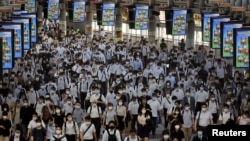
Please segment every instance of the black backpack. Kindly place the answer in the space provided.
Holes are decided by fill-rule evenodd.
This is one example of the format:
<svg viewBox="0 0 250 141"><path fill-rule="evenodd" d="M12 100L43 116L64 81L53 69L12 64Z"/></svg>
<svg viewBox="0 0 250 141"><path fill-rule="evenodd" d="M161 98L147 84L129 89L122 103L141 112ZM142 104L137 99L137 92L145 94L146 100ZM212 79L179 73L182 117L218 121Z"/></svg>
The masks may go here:
<svg viewBox="0 0 250 141"><path fill-rule="evenodd" d="M108 136L108 141L117 141L116 134L116 129L115 129L113 134L110 134L109 130L107 130Z"/></svg>
<svg viewBox="0 0 250 141"><path fill-rule="evenodd" d="M59 137L61 138L57 138L54 136L53 135L54 141L60 141L66 136Z"/></svg>

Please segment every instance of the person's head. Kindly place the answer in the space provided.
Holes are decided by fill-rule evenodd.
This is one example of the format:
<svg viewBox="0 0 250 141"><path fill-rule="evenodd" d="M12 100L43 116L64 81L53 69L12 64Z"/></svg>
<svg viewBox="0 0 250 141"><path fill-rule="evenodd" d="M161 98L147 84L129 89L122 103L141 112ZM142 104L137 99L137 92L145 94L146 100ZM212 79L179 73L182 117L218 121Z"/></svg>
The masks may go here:
<svg viewBox="0 0 250 141"><path fill-rule="evenodd" d="M36 127L39 127L37 128L42 127L42 120L39 118L37 118L36 121Z"/></svg>
<svg viewBox="0 0 250 141"><path fill-rule="evenodd" d="M185 110L189 110L190 108L190 104L189 103L185 103L184 108Z"/></svg>
<svg viewBox="0 0 250 141"><path fill-rule="evenodd" d="M18 125L17 124L15 131L15 137L20 137L21 133L21 127Z"/></svg>
<svg viewBox="0 0 250 141"><path fill-rule="evenodd" d="M142 107L141 111L139 111L143 114L146 114L147 109L145 108L147 107Z"/></svg>
<svg viewBox="0 0 250 141"><path fill-rule="evenodd" d="M70 121L70 123L73 119L71 112L70 114L69 112L66 116L67 121Z"/></svg>
<svg viewBox="0 0 250 141"><path fill-rule="evenodd" d="M108 123L109 129L114 130L116 126L115 123L116 122L112 120Z"/></svg>
<svg viewBox="0 0 250 141"><path fill-rule="evenodd" d="M131 130L130 128L130 133L129 131L130 136L132 139L136 139L137 138L136 134L136 130L132 128Z"/></svg>
<svg viewBox="0 0 250 141"><path fill-rule="evenodd" d="M61 114L61 108L58 106L56 106L55 110L56 114Z"/></svg>
<svg viewBox="0 0 250 141"><path fill-rule="evenodd" d="M2 112L2 116L3 120L7 120L8 118L8 112L4 112L6 111Z"/></svg>
<svg viewBox="0 0 250 141"><path fill-rule="evenodd" d="M223 111L227 113L229 110L229 105L225 104L224 103L223 110Z"/></svg>
<svg viewBox="0 0 250 141"><path fill-rule="evenodd" d="M146 104L147 103L147 99L146 98L142 98L142 104Z"/></svg>
<svg viewBox="0 0 250 141"><path fill-rule="evenodd" d="M121 99L118 100L118 105L121 106L123 105L123 100Z"/></svg>
<svg viewBox="0 0 250 141"><path fill-rule="evenodd" d="M35 120L37 120L38 116L38 115L35 111L32 115L32 119Z"/></svg>
<svg viewBox="0 0 250 141"><path fill-rule="evenodd" d="M181 124L179 122L175 122L177 123L174 123L174 128L175 130L179 130L181 128Z"/></svg>
<svg viewBox="0 0 250 141"><path fill-rule="evenodd" d="M81 104L78 100L75 104L75 108L78 109L82 108L81 107Z"/></svg>
<svg viewBox="0 0 250 141"><path fill-rule="evenodd" d="M49 117L48 120L48 125L53 125L54 123L54 119L51 117Z"/></svg>
<svg viewBox="0 0 250 141"><path fill-rule="evenodd" d="M197 133L198 137L201 137L203 135L203 131L200 129L198 129Z"/></svg>
<svg viewBox="0 0 250 141"><path fill-rule="evenodd" d="M89 125L91 122L91 118L88 114L86 117L85 115L84 122Z"/></svg>
<svg viewBox="0 0 250 141"><path fill-rule="evenodd" d="M204 112L208 111L207 110L207 104L205 103L204 102L201 106L201 110Z"/></svg>
<svg viewBox="0 0 250 141"><path fill-rule="evenodd" d="M108 103L108 110L113 110L113 104L112 103Z"/></svg>
<svg viewBox="0 0 250 141"><path fill-rule="evenodd" d="M62 133L62 128L60 126L56 126L56 133L57 135L61 135Z"/></svg>
<svg viewBox="0 0 250 141"><path fill-rule="evenodd" d="M245 119L248 118L249 111L248 113L247 111L242 113L242 117Z"/></svg>
<svg viewBox="0 0 250 141"><path fill-rule="evenodd" d="M167 130L163 130L162 135L164 140L168 140L170 137L169 131Z"/></svg>
<svg viewBox="0 0 250 141"><path fill-rule="evenodd" d="M27 107L29 105L28 100L29 99L23 99L23 106Z"/></svg>

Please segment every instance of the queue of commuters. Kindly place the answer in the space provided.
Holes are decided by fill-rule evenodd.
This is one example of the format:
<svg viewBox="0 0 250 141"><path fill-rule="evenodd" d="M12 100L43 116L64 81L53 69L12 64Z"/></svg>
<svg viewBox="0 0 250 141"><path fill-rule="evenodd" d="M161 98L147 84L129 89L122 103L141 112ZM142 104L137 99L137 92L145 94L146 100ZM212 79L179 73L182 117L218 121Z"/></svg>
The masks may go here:
<svg viewBox="0 0 250 141"><path fill-rule="evenodd" d="M176 46L169 48L163 39L159 45L149 45L143 36L140 41L125 40L115 43L113 39L108 37L103 29L90 40L83 34L75 32L73 28L68 30L67 36L63 36L63 33L51 24L39 33L39 41L23 58L16 61L15 66L10 72L4 73L0 88L0 141L96 141L100 140L105 141L147 141L156 134L156 130L161 123L165 128L162 134L162 141L190 141L193 133L196 133L192 141L207 141L207 126L215 124L226 125L250 125L250 114L249 79L240 71L231 72L230 65L223 59L215 58L213 52L207 52L201 45L197 51L192 48L186 48L183 40L180 47ZM124 133L129 130L128 134Z"/></svg>

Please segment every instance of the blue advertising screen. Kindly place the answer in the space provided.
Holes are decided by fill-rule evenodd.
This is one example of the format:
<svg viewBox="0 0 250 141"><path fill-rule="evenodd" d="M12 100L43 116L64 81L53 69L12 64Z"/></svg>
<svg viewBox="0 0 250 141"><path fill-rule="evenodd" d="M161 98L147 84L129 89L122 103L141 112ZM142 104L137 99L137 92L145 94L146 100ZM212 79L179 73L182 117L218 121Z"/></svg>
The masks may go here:
<svg viewBox="0 0 250 141"><path fill-rule="evenodd" d="M148 28L148 11L149 7L147 6L142 5L138 5L136 6L135 17L135 29L138 30L147 30Z"/></svg>
<svg viewBox="0 0 250 141"><path fill-rule="evenodd" d="M239 29L235 28L234 31L234 62L234 66L237 68L249 68L249 43L250 29L242 28Z"/></svg>
<svg viewBox="0 0 250 141"><path fill-rule="evenodd" d="M22 10L14 10L13 13L13 15L19 15L23 13L28 13L28 11Z"/></svg>
<svg viewBox="0 0 250 141"><path fill-rule="evenodd" d="M74 2L74 9L73 13L74 11L73 18L73 22L84 22L85 18L85 2Z"/></svg>
<svg viewBox="0 0 250 141"><path fill-rule="evenodd" d="M23 49L24 51L23 44L23 23L0 23L0 26L5 29L10 29L14 30L14 44L13 42L14 46L14 58L22 58L23 56Z"/></svg>
<svg viewBox="0 0 250 141"><path fill-rule="evenodd" d="M225 58L233 58L234 53L233 44L233 29L236 28L241 28L243 26L242 23L230 22L222 22L221 25L221 56Z"/></svg>
<svg viewBox="0 0 250 141"><path fill-rule="evenodd" d="M58 20L59 18L59 0L49 0L48 3L48 19L54 20Z"/></svg>
<svg viewBox="0 0 250 141"><path fill-rule="evenodd" d="M212 17L216 17L220 15L217 13L203 13L202 26L202 41L205 42L210 42L210 30L211 26L210 22L211 24L210 19Z"/></svg>
<svg viewBox="0 0 250 141"><path fill-rule="evenodd" d="M105 3L103 4L102 13L102 25L105 26L114 26L115 12L115 4L113 3Z"/></svg>
<svg viewBox="0 0 250 141"><path fill-rule="evenodd" d="M25 10L29 12L27 13L35 13L36 11L36 0L27 0L27 3L25 5Z"/></svg>
<svg viewBox="0 0 250 141"><path fill-rule="evenodd" d="M31 20L30 18L20 17L11 17L11 20L16 23L23 23L24 25L23 32L23 36L24 42L23 40L24 44L24 50L29 50L31 46Z"/></svg>
<svg viewBox="0 0 250 141"><path fill-rule="evenodd" d="M187 10L173 10L173 17L172 28L173 26L172 30L172 34L175 35L185 35L186 33L186 26L187 14Z"/></svg>
<svg viewBox="0 0 250 141"><path fill-rule="evenodd" d="M20 15L22 16L20 17L24 17L31 18L31 42L33 43L37 42L37 23L36 14L32 13L24 13Z"/></svg>
<svg viewBox="0 0 250 141"><path fill-rule="evenodd" d="M0 33L0 38L2 38L2 68L5 69L12 69L14 65L14 49L13 51L14 46L13 41L14 39L13 30L2 30L1 28Z"/></svg>
<svg viewBox="0 0 250 141"><path fill-rule="evenodd" d="M221 26L220 28L221 22L226 22L230 21L230 18L228 17L212 17L211 20L211 25L210 32L211 36L210 34L212 40L211 41L211 45L210 43L211 48L216 49L220 49L221 47Z"/></svg>

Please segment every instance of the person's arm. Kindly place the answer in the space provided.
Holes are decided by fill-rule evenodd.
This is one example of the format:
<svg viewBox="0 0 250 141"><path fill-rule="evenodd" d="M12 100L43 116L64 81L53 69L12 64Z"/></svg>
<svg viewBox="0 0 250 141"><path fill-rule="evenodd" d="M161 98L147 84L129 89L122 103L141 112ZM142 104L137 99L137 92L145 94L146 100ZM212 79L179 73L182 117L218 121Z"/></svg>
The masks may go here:
<svg viewBox="0 0 250 141"><path fill-rule="evenodd" d="M81 129L79 133L80 141L83 141L84 140L83 135L83 131L82 133Z"/></svg>
<svg viewBox="0 0 250 141"><path fill-rule="evenodd" d="M125 122L127 114L127 109L124 105L125 109L123 113L124 117L123 118L123 122Z"/></svg>
<svg viewBox="0 0 250 141"><path fill-rule="evenodd" d="M96 133L97 132L93 132L94 141L98 141L98 139ZM83 141L83 140L82 139L82 141Z"/></svg>

